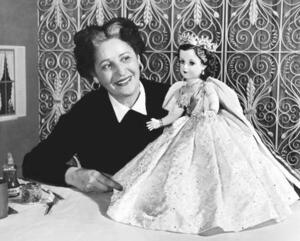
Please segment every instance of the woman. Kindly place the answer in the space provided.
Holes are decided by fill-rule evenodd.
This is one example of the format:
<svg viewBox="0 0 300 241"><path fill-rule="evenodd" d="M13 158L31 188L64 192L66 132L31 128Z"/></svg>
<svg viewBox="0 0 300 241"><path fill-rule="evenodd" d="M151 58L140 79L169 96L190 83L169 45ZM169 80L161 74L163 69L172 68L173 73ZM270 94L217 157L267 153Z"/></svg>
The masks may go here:
<svg viewBox="0 0 300 241"><path fill-rule="evenodd" d="M101 85L98 89L89 93L76 103L68 113L62 116L48 138L40 143L24 157L23 168L23 177L56 185L71 185L82 191L108 191L115 188L121 190L121 185L112 180L109 175L117 171L160 134L160 130L152 134L146 127L146 122L150 120L149 116L159 118L165 115L166 111L161 106L165 94L167 90L167 86L143 80L140 73L140 56L144 49L144 43L141 38L137 27L132 21L122 18L114 18L102 26L90 26L76 33L74 39L75 45L74 54L80 75ZM70 167L67 163L76 154L79 158L81 167Z"/></svg>

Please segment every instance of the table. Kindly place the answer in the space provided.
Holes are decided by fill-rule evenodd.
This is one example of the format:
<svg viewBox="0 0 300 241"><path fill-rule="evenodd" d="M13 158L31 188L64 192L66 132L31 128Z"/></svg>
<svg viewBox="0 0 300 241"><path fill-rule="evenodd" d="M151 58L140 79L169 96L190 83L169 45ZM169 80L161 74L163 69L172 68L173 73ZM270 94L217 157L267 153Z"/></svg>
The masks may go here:
<svg viewBox="0 0 300 241"><path fill-rule="evenodd" d="M110 194L84 194L70 188L57 187L51 186L44 186L56 192L65 198L58 202L53 208L50 214L44 216L45 204L38 203L34 204L9 204L20 213L10 215L6 218L0 220L0 240L5 241L103 241L195 241L272 241L300 241L300 201L296 203L293 207L294 212L288 219L283 222L255 229L237 233L225 233L209 236L204 236L181 234L168 232L147 230L115 222L104 215L110 200Z"/></svg>

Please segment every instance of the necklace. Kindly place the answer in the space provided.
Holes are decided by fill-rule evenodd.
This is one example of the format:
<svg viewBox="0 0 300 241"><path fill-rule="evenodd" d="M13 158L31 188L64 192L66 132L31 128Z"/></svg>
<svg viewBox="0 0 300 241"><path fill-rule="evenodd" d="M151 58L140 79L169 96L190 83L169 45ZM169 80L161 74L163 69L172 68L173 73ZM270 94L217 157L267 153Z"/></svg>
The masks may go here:
<svg viewBox="0 0 300 241"><path fill-rule="evenodd" d="M193 79L195 80L191 80L187 82L186 81L186 85L189 89L190 88L198 84L202 84L204 81L201 79Z"/></svg>

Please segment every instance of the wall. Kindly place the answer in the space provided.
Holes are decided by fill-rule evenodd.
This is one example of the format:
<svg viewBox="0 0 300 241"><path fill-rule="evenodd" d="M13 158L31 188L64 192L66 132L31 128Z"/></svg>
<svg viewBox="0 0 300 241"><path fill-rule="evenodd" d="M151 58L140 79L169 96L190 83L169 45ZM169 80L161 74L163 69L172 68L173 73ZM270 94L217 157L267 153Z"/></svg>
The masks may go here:
<svg viewBox="0 0 300 241"><path fill-rule="evenodd" d="M15 120L0 122L0 164L2 167L8 151L12 153L16 162L19 167L19 176L21 171L21 165L24 154L28 151L39 141L38 124L38 94L37 59L37 13L36 0L20 0L16 1L6 0L0 0L0 45L18 45L26 47L26 72L27 104L27 116Z"/></svg>

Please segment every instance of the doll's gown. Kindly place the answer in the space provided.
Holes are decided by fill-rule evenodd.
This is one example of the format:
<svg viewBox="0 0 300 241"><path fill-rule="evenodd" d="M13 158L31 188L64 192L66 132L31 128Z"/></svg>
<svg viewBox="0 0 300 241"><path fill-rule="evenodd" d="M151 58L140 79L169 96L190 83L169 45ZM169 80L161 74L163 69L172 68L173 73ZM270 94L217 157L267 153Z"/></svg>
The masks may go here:
<svg viewBox="0 0 300 241"><path fill-rule="evenodd" d="M165 128L163 134L150 144L129 163L113 176L115 180L123 185L123 191L114 191L106 214L114 220L123 223L150 229L197 234L215 228L220 228L225 231L239 231L252 227L270 220L281 221L291 213L290 205L298 200L298 196L286 178L298 185L297 180L290 178L290 172L278 166L278 162L263 145L245 121L232 111L235 107L220 109L215 118L208 118L203 115L207 104L205 84L193 86L194 91L189 91L184 83L177 83L171 87L164 104L168 110L175 104L186 105L187 114L177 120L169 127ZM221 82L213 79L217 90ZM218 93L219 97L223 98L219 87ZM222 103L226 108L226 100Z"/></svg>

